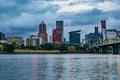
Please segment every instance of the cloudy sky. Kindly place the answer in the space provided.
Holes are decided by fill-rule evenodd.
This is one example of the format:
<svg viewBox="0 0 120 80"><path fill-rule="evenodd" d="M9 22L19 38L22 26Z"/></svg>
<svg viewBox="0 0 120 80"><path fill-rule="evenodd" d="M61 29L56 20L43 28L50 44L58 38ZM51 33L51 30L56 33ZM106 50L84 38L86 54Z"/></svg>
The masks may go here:
<svg viewBox="0 0 120 80"><path fill-rule="evenodd" d="M37 35L38 31L38 25L43 21L46 23L47 27L47 32L50 36L52 33L52 29L54 29L56 25L55 24L57 20L63 20L64 22L64 35L67 39L68 41L68 32L75 30L81 29L81 37L84 38L84 35L94 31L94 27L97 26L98 26L100 31L101 27L100 22L102 20L106 20L107 22L107 27L108 29L113 28L120 30L120 0L0 0L0 31L6 34L6 36L11 36L20 35L24 37L28 37L33 34Z"/></svg>

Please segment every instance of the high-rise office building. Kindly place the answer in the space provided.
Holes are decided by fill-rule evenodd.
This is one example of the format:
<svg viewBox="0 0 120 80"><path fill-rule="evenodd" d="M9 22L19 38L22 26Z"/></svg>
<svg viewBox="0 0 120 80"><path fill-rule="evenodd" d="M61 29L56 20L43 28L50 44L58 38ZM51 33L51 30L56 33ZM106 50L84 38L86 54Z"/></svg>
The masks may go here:
<svg viewBox="0 0 120 80"><path fill-rule="evenodd" d="M73 31L69 32L69 43L72 44L80 44L80 34L81 30L76 30L78 31Z"/></svg>
<svg viewBox="0 0 120 80"><path fill-rule="evenodd" d="M64 37L63 32L64 30L63 25L64 27L64 22L62 21L56 21L56 28L57 28L61 29L62 33L61 39L62 37L62 42L64 42Z"/></svg>
<svg viewBox="0 0 120 80"><path fill-rule="evenodd" d="M53 43L58 45L62 44L62 40L61 35L62 37L62 33L61 29L55 28L57 29L53 29L53 35L52 33L53 37Z"/></svg>
<svg viewBox="0 0 120 80"><path fill-rule="evenodd" d="M95 38L96 40L96 36L95 33L88 33L90 34L86 34L85 37L85 43L89 45L90 48L96 41Z"/></svg>
<svg viewBox="0 0 120 80"><path fill-rule="evenodd" d="M101 20L101 27L102 29L106 29L106 21L105 20Z"/></svg>
<svg viewBox="0 0 120 80"><path fill-rule="evenodd" d="M105 37L106 25L106 21L105 20L101 20L101 30L103 38L104 41L105 39L106 35Z"/></svg>
<svg viewBox="0 0 120 80"><path fill-rule="evenodd" d="M95 27L95 34L98 34L98 27Z"/></svg>
<svg viewBox="0 0 120 80"><path fill-rule="evenodd" d="M46 28L46 24L42 21L40 25L39 26L39 30L38 37L42 38L42 42L43 44L48 42L47 37Z"/></svg>
<svg viewBox="0 0 120 80"><path fill-rule="evenodd" d="M0 43L6 43L7 42L5 36L5 34L1 32L0 33Z"/></svg>
<svg viewBox="0 0 120 80"><path fill-rule="evenodd" d="M59 28L63 30L63 21L56 21L56 28Z"/></svg>
<svg viewBox="0 0 120 80"><path fill-rule="evenodd" d="M98 27L95 27L95 41L97 42L100 38L98 32Z"/></svg>
<svg viewBox="0 0 120 80"><path fill-rule="evenodd" d="M5 34L1 32L0 33L0 40L5 40Z"/></svg>
<svg viewBox="0 0 120 80"><path fill-rule="evenodd" d="M85 34L85 44L88 44L88 34Z"/></svg>
<svg viewBox="0 0 120 80"><path fill-rule="evenodd" d="M98 33L97 36L97 41L96 38L96 34L94 33L88 33L90 34L86 34L85 37L85 44L88 44L90 48L94 43L98 42L96 43L100 44L102 36L101 33Z"/></svg>

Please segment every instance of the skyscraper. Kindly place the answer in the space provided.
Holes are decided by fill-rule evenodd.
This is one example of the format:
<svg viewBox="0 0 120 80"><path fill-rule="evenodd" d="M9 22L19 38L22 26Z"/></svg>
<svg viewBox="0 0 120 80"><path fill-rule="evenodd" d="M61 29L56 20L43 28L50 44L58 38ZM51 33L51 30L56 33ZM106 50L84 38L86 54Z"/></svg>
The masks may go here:
<svg viewBox="0 0 120 80"><path fill-rule="evenodd" d="M102 29L106 29L106 21L105 20L101 20L101 27Z"/></svg>
<svg viewBox="0 0 120 80"><path fill-rule="evenodd" d="M95 34L98 34L98 27L95 27Z"/></svg>
<svg viewBox="0 0 120 80"><path fill-rule="evenodd" d="M78 31L73 31L69 32L69 40L70 44L80 44L80 34L81 30L76 30Z"/></svg>
<svg viewBox="0 0 120 80"><path fill-rule="evenodd" d="M46 24L42 21L40 25L39 26L39 30L38 37L42 38L42 44L47 43L48 40L47 39L46 26Z"/></svg>
<svg viewBox="0 0 120 80"><path fill-rule="evenodd" d="M0 33L0 40L5 40L5 34L1 32Z"/></svg>
<svg viewBox="0 0 120 80"><path fill-rule="evenodd" d="M99 36L98 35L98 27L95 27L95 41L98 41Z"/></svg>
<svg viewBox="0 0 120 80"><path fill-rule="evenodd" d="M86 34L85 37L85 43L89 45L90 48L93 44L94 44L96 40L95 41L96 37L96 34L94 33L88 33L90 34Z"/></svg>
<svg viewBox="0 0 120 80"><path fill-rule="evenodd" d="M101 20L101 30L103 38L104 41L105 39L106 35L105 37L106 25L106 21L105 20Z"/></svg>
<svg viewBox="0 0 120 80"><path fill-rule="evenodd" d="M53 35L52 33L53 37L53 43L58 45L62 44L62 40L61 35L62 37L62 33L61 29L57 28L55 29L53 29Z"/></svg>
<svg viewBox="0 0 120 80"><path fill-rule="evenodd" d="M63 29L64 22L62 21L56 21L56 28L61 29L62 33L61 31L62 34L61 39L62 37L62 42L64 42L64 38L63 33L64 30Z"/></svg>

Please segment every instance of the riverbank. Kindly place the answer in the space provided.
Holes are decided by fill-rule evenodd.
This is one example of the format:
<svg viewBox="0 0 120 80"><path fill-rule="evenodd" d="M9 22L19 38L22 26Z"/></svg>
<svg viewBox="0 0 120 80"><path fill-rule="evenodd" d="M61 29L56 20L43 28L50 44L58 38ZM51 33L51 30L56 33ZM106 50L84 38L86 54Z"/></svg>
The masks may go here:
<svg viewBox="0 0 120 80"><path fill-rule="evenodd" d="M59 50L35 50L23 49L16 49L15 51L11 53L9 52L0 51L0 54L36 54L47 53L45 54L50 53L60 53Z"/></svg>
<svg viewBox="0 0 120 80"><path fill-rule="evenodd" d="M66 52L68 51L61 52L58 50L35 50L21 49L16 49L15 51L11 53L7 52L0 51L0 54L74 54L72 53L77 54L86 53L90 53L85 51L75 52Z"/></svg>

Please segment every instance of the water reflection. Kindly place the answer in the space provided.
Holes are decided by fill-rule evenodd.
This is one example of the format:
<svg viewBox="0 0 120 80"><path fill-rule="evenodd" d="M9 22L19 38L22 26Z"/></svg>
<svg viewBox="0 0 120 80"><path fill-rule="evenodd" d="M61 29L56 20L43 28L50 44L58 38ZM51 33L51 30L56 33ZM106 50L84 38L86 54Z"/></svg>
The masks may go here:
<svg viewBox="0 0 120 80"><path fill-rule="evenodd" d="M37 75L37 60L36 55L34 56L33 57L31 61L32 63L32 71L31 80L37 80L38 76Z"/></svg>
<svg viewBox="0 0 120 80"><path fill-rule="evenodd" d="M117 59L118 62L117 67L118 75L118 77L119 75L118 80L120 80L120 55L116 56L118 57L118 61Z"/></svg>
<svg viewBox="0 0 120 80"><path fill-rule="evenodd" d="M34 55L0 55L0 80L120 80L120 55L91 55L87 54L83 55L84 54L76 55L40 55L36 54Z"/></svg>
<svg viewBox="0 0 120 80"><path fill-rule="evenodd" d="M64 62L63 63L63 58L58 58L60 59L55 59L54 63L53 61L53 67L52 65L53 69L53 71L54 75L53 73L54 79L52 80L61 80L63 77L64 73L63 73L65 69L63 64Z"/></svg>

